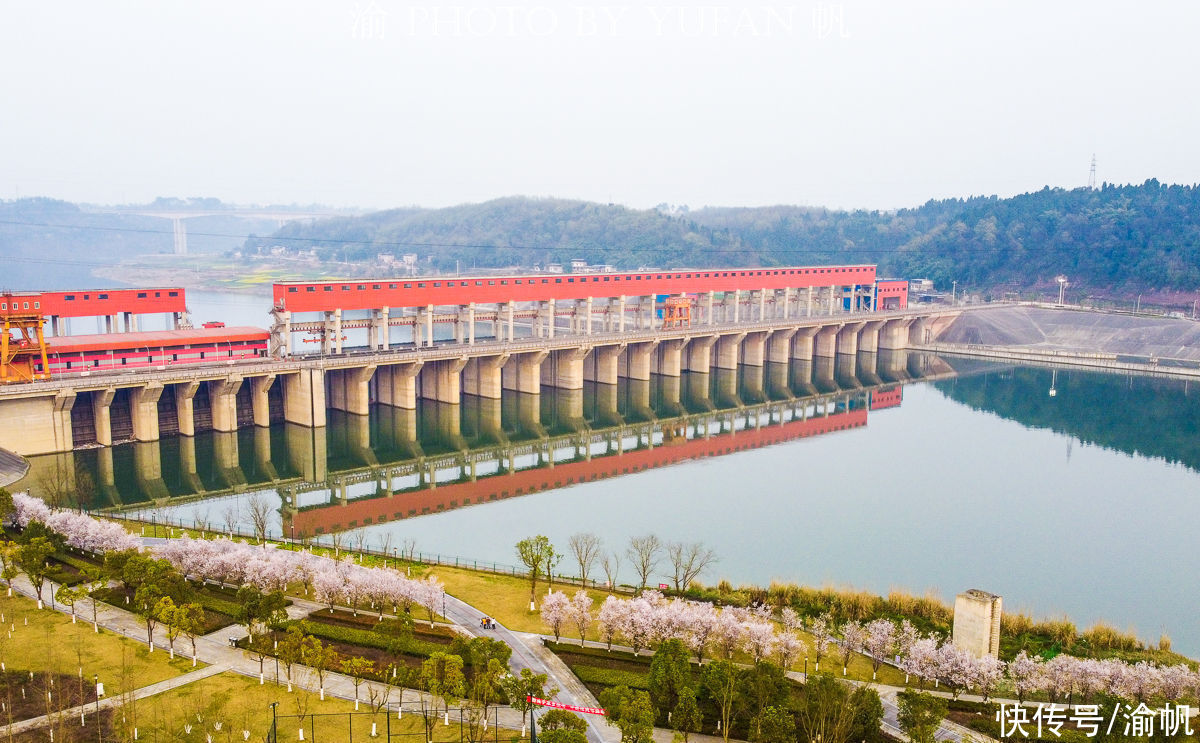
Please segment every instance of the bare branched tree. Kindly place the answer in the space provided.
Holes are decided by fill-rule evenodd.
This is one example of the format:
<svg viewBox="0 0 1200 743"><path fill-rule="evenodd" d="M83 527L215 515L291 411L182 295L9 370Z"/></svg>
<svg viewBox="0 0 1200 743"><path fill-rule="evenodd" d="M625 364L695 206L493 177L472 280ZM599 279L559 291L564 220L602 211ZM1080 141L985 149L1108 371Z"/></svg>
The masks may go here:
<svg viewBox="0 0 1200 743"><path fill-rule="evenodd" d="M393 535L388 531L384 531L379 538L379 542L382 554L386 557L392 549Z"/></svg>
<svg viewBox="0 0 1200 743"><path fill-rule="evenodd" d="M638 537L631 537L625 554L631 562L640 579L639 589L645 589L650 576L656 568L661 557L662 543L656 535L650 534Z"/></svg>
<svg viewBox="0 0 1200 743"><path fill-rule="evenodd" d="M352 537L355 551L359 554L361 560L365 546L367 535L366 531L363 529L358 529L352 532Z"/></svg>
<svg viewBox="0 0 1200 743"><path fill-rule="evenodd" d="M39 497L49 506L53 508L62 508L73 504L74 481L75 469L61 459L56 459L53 465L43 470L36 478L35 494Z"/></svg>
<svg viewBox="0 0 1200 743"><path fill-rule="evenodd" d="M416 546L416 538L408 537L403 540L401 550L401 554L405 556L410 561L412 561L414 557Z"/></svg>
<svg viewBox="0 0 1200 743"><path fill-rule="evenodd" d="M367 695L368 708L375 717L387 708L390 695L392 691L392 687L386 683L382 684L368 683L366 687Z"/></svg>
<svg viewBox="0 0 1200 743"><path fill-rule="evenodd" d="M579 565L580 575L583 586L587 586L588 576L600 553L602 541L600 537L592 533L576 533L569 538L569 547Z"/></svg>
<svg viewBox="0 0 1200 743"><path fill-rule="evenodd" d="M253 527L256 538L260 543L265 542L266 534L271 522L274 510L270 501L264 494L257 493L247 498L247 511Z"/></svg>
<svg viewBox="0 0 1200 743"><path fill-rule="evenodd" d="M227 532L231 538L240 521L241 516L239 504L235 503L228 504L222 511L223 523Z"/></svg>
<svg viewBox="0 0 1200 743"><path fill-rule="evenodd" d="M715 553L701 542L686 543L678 542L669 542L666 547L668 558L672 566L674 587L677 592L685 591L691 583L713 563L717 561Z"/></svg>
<svg viewBox="0 0 1200 743"><path fill-rule="evenodd" d="M607 583L610 588L616 588L616 581L619 577L620 557L616 552L604 554L600 559L601 567L605 574Z"/></svg>

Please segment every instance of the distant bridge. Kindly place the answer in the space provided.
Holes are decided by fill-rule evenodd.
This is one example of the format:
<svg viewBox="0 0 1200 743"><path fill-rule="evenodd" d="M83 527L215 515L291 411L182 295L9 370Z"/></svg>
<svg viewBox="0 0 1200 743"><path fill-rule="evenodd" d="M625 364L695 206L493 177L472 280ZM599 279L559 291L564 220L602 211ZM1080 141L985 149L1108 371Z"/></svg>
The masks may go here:
<svg viewBox="0 0 1200 743"><path fill-rule="evenodd" d="M311 212L245 208L234 208L230 209L159 209L100 209L96 213L116 214L159 218L172 221L174 233L174 254L187 255L187 234L185 221L189 219L219 216L253 219L272 220L280 227L289 222L311 222L316 220L341 216L350 216L358 212Z"/></svg>

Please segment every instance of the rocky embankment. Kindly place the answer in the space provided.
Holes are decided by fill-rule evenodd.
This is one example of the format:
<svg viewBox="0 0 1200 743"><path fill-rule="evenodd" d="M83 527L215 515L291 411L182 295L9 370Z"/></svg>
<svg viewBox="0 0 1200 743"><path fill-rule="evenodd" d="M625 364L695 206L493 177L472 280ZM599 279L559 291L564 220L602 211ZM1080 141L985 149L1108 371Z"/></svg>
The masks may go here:
<svg viewBox="0 0 1200 743"><path fill-rule="evenodd" d="M1063 352L1085 354L1110 354L1151 359L1180 359L1200 362L1200 322L1179 318L1139 316L1092 311L1023 306L1007 306L980 312L964 313L936 339L936 346L957 345L996 346L1045 352Z"/></svg>

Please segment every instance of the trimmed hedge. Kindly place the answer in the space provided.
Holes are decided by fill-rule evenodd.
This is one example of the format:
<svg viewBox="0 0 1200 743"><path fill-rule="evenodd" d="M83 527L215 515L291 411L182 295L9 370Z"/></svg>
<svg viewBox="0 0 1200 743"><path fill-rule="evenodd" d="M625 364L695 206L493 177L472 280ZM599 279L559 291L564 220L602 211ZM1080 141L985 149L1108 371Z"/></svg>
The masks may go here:
<svg viewBox="0 0 1200 743"><path fill-rule="evenodd" d="M648 690L648 674L640 674L629 671L623 671L583 665L571 665L570 670L585 684L592 684L600 686L611 687L624 685L632 689Z"/></svg>
<svg viewBox="0 0 1200 743"><path fill-rule="evenodd" d="M568 655L592 657L610 662L615 661L646 666L647 672L653 658L652 654L648 653L635 656L631 652L620 650L609 651L603 648L586 646L582 647L576 644L546 640L543 645L557 655ZM692 666L696 665L693 660L689 660Z"/></svg>
<svg viewBox="0 0 1200 743"><path fill-rule="evenodd" d="M310 621L371 631L380 626L399 621L394 615L386 614L380 619L377 612L362 611L356 616L351 612L338 608L331 613L325 608L311 613L305 618ZM432 629L422 622L414 620L412 624L412 633L414 637L436 643L449 644L462 635L444 626L436 626Z"/></svg>
<svg viewBox="0 0 1200 743"><path fill-rule="evenodd" d="M54 559L80 571L87 569L94 570L102 567L102 563L95 560L91 560L65 552L59 552L54 555Z"/></svg>
<svg viewBox="0 0 1200 743"><path fill-rule="evenodd" d="M241 607L237 602L227 600L210 592L203 590L196 590L192 598L194 602L199 604L206 610L215 613L226 615L229 619L231 624L235 622L234 618Z"/></svg>
<svg viewBox="0 0 1200 743"><path fill-rule="evenodd" d="M364 647L380 649L385 651L389 649L389 640L397 639L402 654L420 658L427 658L434 653L445 650L444 645L425 641L410 637L404 638L393 638L371 631L307 620L297 620L287 625L297 624L304 633L323 639Z"/></svg>

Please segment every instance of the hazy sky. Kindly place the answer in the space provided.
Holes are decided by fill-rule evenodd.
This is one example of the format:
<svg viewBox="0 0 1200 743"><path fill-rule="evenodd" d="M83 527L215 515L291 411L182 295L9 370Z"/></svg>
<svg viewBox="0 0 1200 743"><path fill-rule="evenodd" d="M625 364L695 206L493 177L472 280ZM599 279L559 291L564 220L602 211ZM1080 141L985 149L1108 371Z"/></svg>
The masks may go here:
<svg viewBox="0 0 1200 743"><path fill-rule="evenodd" d="M80 2L3 0L0 17L0 198L37 195L96 202L141 202L159 195L201 195L241 202L291 202L382 207L411 204L438 206L515 194L580 198L629 204L758 205L779 203L880 208L914 205L934 197L1016 193L1041 187L1085 185L1093 151L1102 182L1200 182L1200 97L1195 96L1200 59L1200 2L1076 2L612 3L414 3L382 0L351 2Z"/></svg>

